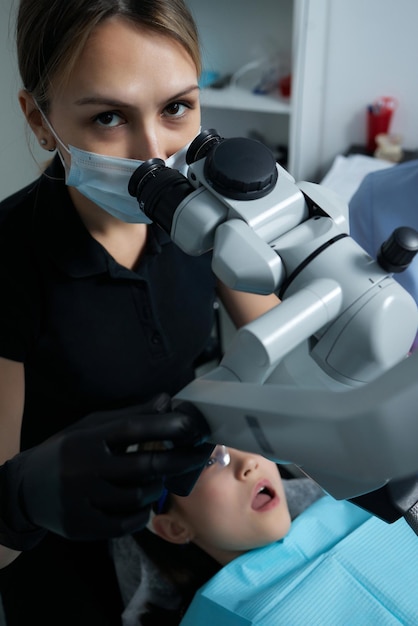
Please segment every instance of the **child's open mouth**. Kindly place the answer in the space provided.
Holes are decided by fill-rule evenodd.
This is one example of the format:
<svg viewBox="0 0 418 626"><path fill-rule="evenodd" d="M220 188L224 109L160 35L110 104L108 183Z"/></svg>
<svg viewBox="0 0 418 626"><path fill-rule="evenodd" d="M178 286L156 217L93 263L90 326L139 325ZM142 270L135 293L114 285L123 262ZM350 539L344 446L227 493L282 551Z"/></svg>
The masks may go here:
<svg viewBox="0 0 418 626"><path fill-rule="evenodd" d="M262 483L257 486L256 491L252 499L251 508L258 511L263 509L272 503L272 501L277 499L276 493L272 487L267 483Z"/></svg>

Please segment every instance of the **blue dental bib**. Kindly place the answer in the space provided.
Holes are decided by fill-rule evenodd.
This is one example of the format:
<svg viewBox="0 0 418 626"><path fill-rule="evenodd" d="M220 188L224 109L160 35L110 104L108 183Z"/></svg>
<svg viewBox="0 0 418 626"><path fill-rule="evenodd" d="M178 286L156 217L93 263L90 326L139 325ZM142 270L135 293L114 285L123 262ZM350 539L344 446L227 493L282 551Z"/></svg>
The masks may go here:
<svg viewBox="0 0 418 626"><path fill-rule="evenodd" d="M198 591L180 626L212 626L216 624L224 626L371 626L418 625L418 538L403 518L390 525L346 501L337 501L325 495L297 517L284 540L246 553L226 566Z"/></svg>

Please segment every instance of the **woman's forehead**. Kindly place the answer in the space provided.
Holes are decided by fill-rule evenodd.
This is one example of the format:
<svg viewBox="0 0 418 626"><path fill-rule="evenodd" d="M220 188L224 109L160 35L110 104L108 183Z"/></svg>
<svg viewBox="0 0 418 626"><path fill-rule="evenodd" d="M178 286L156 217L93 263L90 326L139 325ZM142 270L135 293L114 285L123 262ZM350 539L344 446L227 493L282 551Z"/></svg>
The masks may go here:
<svg viewBox="0 0 418 626"><path fill-rule="evenodd" d="M176 40L149 30L119 18L113 18L104 21L96 27L90 36L75 63L65 85L64 91L73 93L75 99L86 93L97 93L104 97L114 98L129 102L130 97L136 98L139 91L154 94L159 91L167 93L181 91L190 81L197 82L197 70L191 57L181 44ZM59 73L56 80L60 80Z"/></svg>

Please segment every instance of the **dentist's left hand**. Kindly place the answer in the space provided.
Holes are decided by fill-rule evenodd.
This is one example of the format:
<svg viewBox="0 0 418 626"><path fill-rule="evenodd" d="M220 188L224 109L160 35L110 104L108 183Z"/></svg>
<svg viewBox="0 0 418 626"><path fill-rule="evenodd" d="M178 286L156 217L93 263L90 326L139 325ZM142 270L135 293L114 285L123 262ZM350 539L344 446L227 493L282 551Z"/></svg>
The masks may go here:
<svg viewBox="0 0 418 626"><path fill-rule="evenodd" d="M201 468L210 456L213 446L203 442L210 432L206 422L196 410L185 413L171 410L169 397L162 393L149 403L120 410L97 412L86 417L37 446L19 454L0 468L0 488L9 503L6 512L0 509L0 542L15 549L28 549L32 535L35 545L44 535L36 530L44 529L71 539L88 540L110 538L133 532L145 526L148 520L151 505L162 493L164 479ZM5 528L10 530L11 542L6 543L7 535ZM138 446L137 451L125 452L131 446ZM159 442L159 449L155 450L155 442Z"/></svg>

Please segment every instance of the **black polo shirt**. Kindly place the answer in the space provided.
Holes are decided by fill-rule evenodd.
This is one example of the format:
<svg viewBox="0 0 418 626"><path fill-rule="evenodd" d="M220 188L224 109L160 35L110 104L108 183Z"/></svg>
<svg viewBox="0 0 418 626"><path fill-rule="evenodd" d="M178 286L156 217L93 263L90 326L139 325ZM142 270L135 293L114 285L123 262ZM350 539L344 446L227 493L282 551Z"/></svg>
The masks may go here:
<svg viewBox="0 0 418 626"><path fill-rule="evenodd" d="M22 447L28 447L92 411L138 403L161 391L173 394L192 379L194 361L206 345L212 327L215 284L210 255L192 257L183 253L157 225L150 225L146 249L137 268L133 271L119 265L87 231L72 204L64 183L61 163L57 160L37 182L0 204L0 282L2 294L0 312L0 356L25 363L26 395Z"/></svg>
<svg viewBox="0 0 418 626"><path fill-rule="evenodd" d="M61 164L57 157L46 173L35 182L0 204L0 356L24 363L26 388L22 438L22 449L30 447L92 411L141 403L162 390L173 395L192 379L194 361L206 345L212 327L215 284L210 255L190 257L177 248L157 225L149 225L146 249L134 271L119 265L84 227L69 197ZM118 625L121 604L107 542L71 542L50 534L36 548L23 554L8 567L0 571L0 588L10 626L33 623L88 626Z"/></svg>

